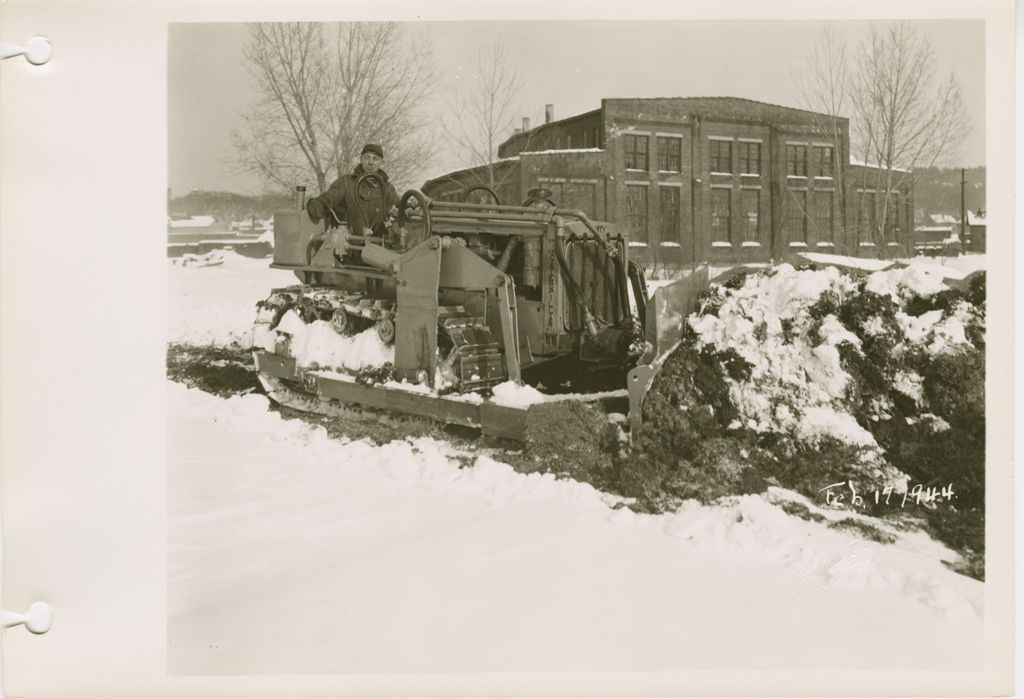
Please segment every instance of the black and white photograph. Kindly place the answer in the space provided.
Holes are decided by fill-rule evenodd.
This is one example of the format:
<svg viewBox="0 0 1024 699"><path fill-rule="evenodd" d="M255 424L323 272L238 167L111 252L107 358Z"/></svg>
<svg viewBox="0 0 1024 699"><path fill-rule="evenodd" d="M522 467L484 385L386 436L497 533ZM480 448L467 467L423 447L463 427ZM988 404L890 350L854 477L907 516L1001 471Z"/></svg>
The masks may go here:
<svg viewBox="0 0 1024 699"><path fill-rule="evenodd" d="M1014 690L1014 503L1024 487L1014 476L1015 224L1014 15L1008 0L830 3L722 1L488 5L478 3L154 2L11 0L0 5L0 544L0 697L1011 696Z"/></svg>
<svg viewBox="0 0 1024 699"><path fill-rule="evenodd" d="M506 22L174 24L169 28L168 357L169 400L168 672L182 674L624 671L793 669L970 670L984 662L986 234L983 22L910 20L813 22Z"/></svg>

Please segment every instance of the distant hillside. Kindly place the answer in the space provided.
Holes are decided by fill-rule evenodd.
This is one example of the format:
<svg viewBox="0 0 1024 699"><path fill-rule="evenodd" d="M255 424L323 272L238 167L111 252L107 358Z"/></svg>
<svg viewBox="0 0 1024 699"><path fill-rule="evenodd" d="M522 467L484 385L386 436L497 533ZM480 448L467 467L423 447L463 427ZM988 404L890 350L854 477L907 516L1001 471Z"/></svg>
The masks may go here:
<svg viewBox="0 0 1024 699"><path fill-rule="evenodd" d="M922 168L917 170L914 191L914 202L917 218L933 214L949 214L959 219L960 213L960 191L961 173L960 169L942 168ZM984 167L967 168L966 175L965 202L967 210L976 211L980 208L987 210L986 197L986 171Z"/></svg>
<svg viewBox="0 0 1024 699"><path fill-rule="evenodd" d="M276 211L293 207L293 196L289 193L273 193L258 195L245 195L228 192L194 190L183 196L173 197L169 200L168 211L170 218L187 218L194 215L213 215L224 222L269 218Z"/></svg>

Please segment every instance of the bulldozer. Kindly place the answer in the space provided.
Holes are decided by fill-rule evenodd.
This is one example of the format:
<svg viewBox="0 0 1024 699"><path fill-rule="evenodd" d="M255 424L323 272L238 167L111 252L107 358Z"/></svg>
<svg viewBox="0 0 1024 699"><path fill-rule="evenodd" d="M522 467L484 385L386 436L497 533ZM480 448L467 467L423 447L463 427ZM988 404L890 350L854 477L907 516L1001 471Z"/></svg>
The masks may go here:
<svg viewBox="0 0 1024 699"><path fill-rule="evenodd" d="M271 399L291 407L322 412L337 404L406 414L474 428L491 437L522 441L528 407L497 402L491 390L510 382L585 401L595 397L628 400L629 425L639 427L642 401L659 361L679 339L684 320L708 285L707 266L698 267L649 295L642 266L630 261L628 239L611 223L591 220L584 211L558 206L547 189L535 188L521 205L503 204L490 186L478 185L464 190L458 201L434 200L415 189L401 195L394 218L375 229L355 230L349 221L331 215L318 225L305 213L303 188L297 188L294 207L274 215L274 268L293 271L299 284L274 290L258 306L253 357L261 382ZM289 344L289 328L297 317L303 323L327 322L340 337L374 331L382 344L393 349L393 361L382 377L299 363Z"/></svg>

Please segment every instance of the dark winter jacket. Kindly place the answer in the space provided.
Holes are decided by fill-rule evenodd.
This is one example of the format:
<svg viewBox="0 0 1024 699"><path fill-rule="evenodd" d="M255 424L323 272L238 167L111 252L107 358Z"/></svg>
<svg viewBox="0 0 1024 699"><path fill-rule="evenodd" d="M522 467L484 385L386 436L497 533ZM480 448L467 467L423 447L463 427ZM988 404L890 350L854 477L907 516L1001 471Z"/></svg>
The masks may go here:
<svg viewBox="0 0 1024 699"><path fill-rule="evenodd" d="M394 187L383 170L378 170L375 174L383 183L383 199L381 195L381 187L375 179L368 178L361 183L358 194L355 191L356 181L364 172L361 164L355 167L352 173L341 177L332 184L327 191L309 200L306 209L312 221L317 223L326 216L329 222L334 222L327 209L332 209L339 220L348 222L355 232L367 228L376 229L385 221L392 207L397 204L399 198Z"/></svg>

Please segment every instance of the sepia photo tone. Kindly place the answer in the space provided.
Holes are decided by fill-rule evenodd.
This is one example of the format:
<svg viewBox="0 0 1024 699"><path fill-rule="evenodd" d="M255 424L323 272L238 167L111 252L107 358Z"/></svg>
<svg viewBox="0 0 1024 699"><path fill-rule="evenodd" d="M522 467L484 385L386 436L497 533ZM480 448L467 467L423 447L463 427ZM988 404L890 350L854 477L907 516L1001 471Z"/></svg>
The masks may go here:
<svg viewBox="0 0 1024 699"><path fill-rule="evenodd" d="M985 666L986 293L985 26L981 20L834 21L616 21L355 23L172 23L168 30L167 352L168 440L167 672L172 675L236 675L722 671L978 671Z"/></svg>

